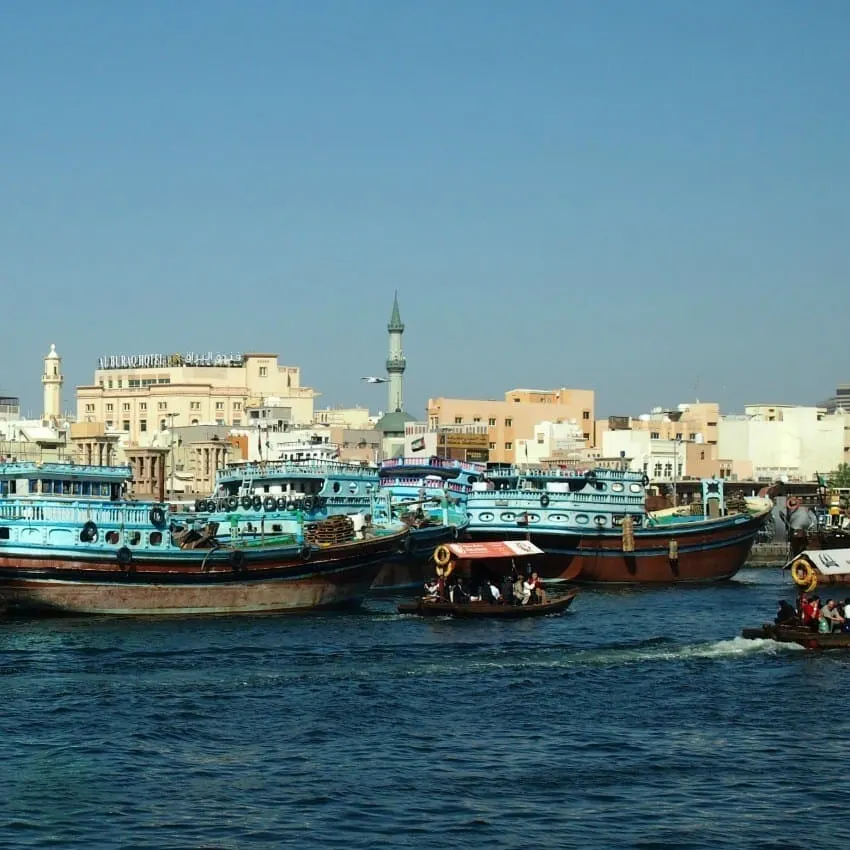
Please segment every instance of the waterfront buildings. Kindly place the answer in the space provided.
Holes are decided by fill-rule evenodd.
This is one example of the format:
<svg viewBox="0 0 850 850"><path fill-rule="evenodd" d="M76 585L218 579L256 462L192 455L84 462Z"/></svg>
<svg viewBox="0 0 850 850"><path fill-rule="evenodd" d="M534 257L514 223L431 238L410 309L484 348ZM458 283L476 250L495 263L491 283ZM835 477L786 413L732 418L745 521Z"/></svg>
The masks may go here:
<svg viewBox="0 0 850 850"><path fill-rule="evenodd" d="M489 458L491 462L516 462L522 460L517 454L518 440L534 440L535 426L544 421L557 423L574 422L579 427L585 447L593 445L595 393L591 390L559 388L551 390L515 389L505 393L504 400L460 399L442 397L428 400L428 430L436 431L442 427L454 425L478 425L487 429Z"/></svg>
<svg viewBox="0 0 850 850"><path fill-rule="evenodd" d="M276 354L253 353L233 354L164 354L112 355L99 358L92 385L77 387L77 420L83 422L103 422L108 429L126 433L131 443L147 443L151 432L168 428L174 423L181 425L217 424L238 427L248 425L248 410L258 411L269 406L287 411L285 419L294 424L312 422L315 394L312 388L300 386L300 368L280 365Z"/></svg>

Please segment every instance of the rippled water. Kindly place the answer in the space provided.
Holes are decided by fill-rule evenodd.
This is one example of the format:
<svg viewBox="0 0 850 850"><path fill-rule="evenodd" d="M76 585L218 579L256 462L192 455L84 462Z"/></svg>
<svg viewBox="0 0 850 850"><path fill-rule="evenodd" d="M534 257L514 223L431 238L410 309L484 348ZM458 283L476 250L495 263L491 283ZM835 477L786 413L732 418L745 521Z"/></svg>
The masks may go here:
<svg viewBox="0 0 850 850"><path fill-rule="evenodd" d="M742 627L772 618L778 597L794 595L777 570L748 570L724 585L672 589L584 590L567 615L531 621L471 623L397 616L392 598L371 600L362 613L308 617L15 621L0 625L0 701L3 723L0 758L0 847L120 848L371 847L492 847L791 848L846 835L850 756L847 692L850 654L820 654L736 637Z"/></svg>

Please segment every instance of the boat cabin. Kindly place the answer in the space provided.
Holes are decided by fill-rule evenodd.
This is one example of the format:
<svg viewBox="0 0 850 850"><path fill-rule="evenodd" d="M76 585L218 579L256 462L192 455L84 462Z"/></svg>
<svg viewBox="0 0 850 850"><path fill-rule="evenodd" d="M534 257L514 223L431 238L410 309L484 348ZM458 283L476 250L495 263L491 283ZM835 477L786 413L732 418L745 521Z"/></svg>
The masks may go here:
<svg viewBox="0 0 850 850"><path fill-rule="evenodd" d="M71 500L90 499L101 501L119 501L127 497L128 484L132 479L132 472L129 466L112 467L76 464L72 462L61 463L3 462L0 466L0 497L22 499L67 499Z"/></svg>

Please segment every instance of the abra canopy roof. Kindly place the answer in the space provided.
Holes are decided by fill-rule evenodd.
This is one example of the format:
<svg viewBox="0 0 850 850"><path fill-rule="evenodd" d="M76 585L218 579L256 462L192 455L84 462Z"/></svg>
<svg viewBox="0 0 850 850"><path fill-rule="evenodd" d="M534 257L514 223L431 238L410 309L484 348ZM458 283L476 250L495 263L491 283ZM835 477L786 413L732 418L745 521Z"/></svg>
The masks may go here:
<svg viewBox="0 0 850 850"><path fill-rule="evenodd" d="M528 541L520 540L512 541L489 541L465 543L451 543L446 546L455 557L462 559L504 558L522 556L529 556L543 554L543 550Z"/></svg>
<svg viewBox="0 0 850 850"><path fill-rule="evenodd" d="M820 550L807 550L799 554L785 565L786 569L790 568L801 558L808 560L822 575L845 575L850 574L850 549L844 548L842 549Z"/></svg>

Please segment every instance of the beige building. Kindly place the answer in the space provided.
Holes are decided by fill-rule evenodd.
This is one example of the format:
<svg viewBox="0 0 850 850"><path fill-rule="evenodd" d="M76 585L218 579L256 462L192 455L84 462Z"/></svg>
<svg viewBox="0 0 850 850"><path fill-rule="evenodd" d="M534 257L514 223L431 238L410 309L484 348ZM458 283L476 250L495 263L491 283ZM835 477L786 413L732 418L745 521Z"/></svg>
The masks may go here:
<svg viewBox="0 0 850 850"><path fill-rule="evenodd" d="M371 429L373 425L368 408L359 407L353 408L326 408L315 411L315 423L332 427L355 429Z"/></svg>
<svg viewBox="0 0 850 850"><path fill-rule="evenodd" d="M246 408L269 404L290 409L292 423L310 423L313 417L315 390L300 385L300 368L278 365L278 354L259 354L238 355L210 354L174 354L114 355L100 358L92 385L76 387L78 422L103 422L108 429L127 433L130 445L146 445L150 443L150 434L172 426L214 424L238 427L247 425Z"/></svg>
<svg viewBox="0 0 850 850"><path fill-rule="evenodd" d="M595 422L595 445L602 446L603 434L608 430L629 429L636 431L648 431L652 440L674 440L718 445L718 425L720 418L720 406L716 403L696 403L679 404L675 409L654 408L651 413L641 415L637 417L614 416Z"/></svg>
<svg viewBox="0 0 850 850"><path fill-rule="evenodd" d="M487 427L489 461L513 463L517 461L516 451L520 439L530 440L534 438L535 426L544 421L557 423L576 421L586 446L592 446L594 437L594 391L562 388L550 390L516 389L506 392L503 400L459 399L440 398L428 400L428 430L436 430L442 426L475 424Z"/></svg>

